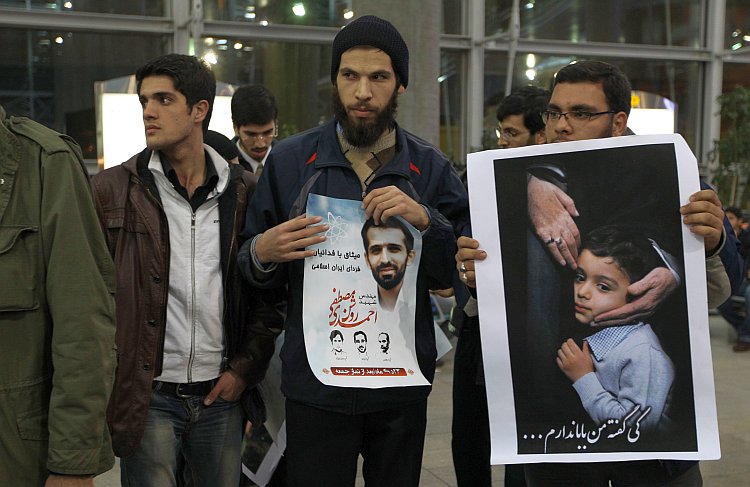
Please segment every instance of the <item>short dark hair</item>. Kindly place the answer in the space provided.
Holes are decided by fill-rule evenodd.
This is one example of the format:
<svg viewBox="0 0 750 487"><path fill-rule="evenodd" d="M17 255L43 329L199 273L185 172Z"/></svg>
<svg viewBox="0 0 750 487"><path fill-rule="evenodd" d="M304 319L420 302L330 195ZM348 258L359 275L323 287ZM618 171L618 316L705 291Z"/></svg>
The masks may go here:
<svg viewBox="0 0 750 487"><path fill-rule="evenodd" d="M354 340L356 340L357 335L360 334L364 337L364 340L367 341L367 337L365 333L363 331L359 330L360 331L356 331L353 336Z"/></svg>
<svg viewBox="0 0 750 487"><path fill-rule="evenodd" d="M336 329L335 329L330 333L330 337L329 338L332 343L333 339L337 336L340 336L343 342L343 334L340 330Z"/></svg>
<svg viewBox="0 0 750 487"><path fill-rule="evenodd" d="M591 60L583 60L568 65L559 70L556 75L554 84L565 83L575 83L586 82L601 83L610 109L616 112L630 113L631 103L631 85L625 74L617 67L606 62Z"/></svg>
<svg viewBox="0 0 750 487"><path fill-rule="evenodd" d="M209 105L208 112L202 124L204 135L208 127L213 109L216 86L215 76L209 65L204 61L192 56L177 54L168 54L150 60L136 71L136 88L139 96L142 82L146 77L163 75L171 78L177 91L186 97L188 108L190 109L201 100L206 100Z"/></svg>
<svg viewBox="0 0 750 487"><path fill-rule="evenodd" d="M550 96L550 91L534 86L526 86L514 91L502 99L497 108L497 119L499 123L508 116L517 115L523 115L524 125L532 134L545 130L545 125L541 114L545 109L546 111Z"/></svg>
<svg viewBox="0 0 750 487"><path fill-rule="evenodd" d="M740 208L733 206L728 206L724 208L725 213L731 213L735 215L738 219L742 219L744 218L742 210Z"/></svg>
<svg viewBox="0 0 750 487"><path fill-rule="evenodd" d="M231 111L233 125L240 126L251 124L258 125L263 125L277 120L278 116L278 111L274 95L265 87L259 84L242 86L237 89L231 99Z"/></svg>
<svg viewBox="0 0 750 487"><path fill-rule="evenodd" d="M361 231L362 240L365 248L365 252L367 252L369 247L369 239L366 233L372 228L376 228L380 229L391 228L399 229L403 232L405 240L405 245L408 252L412 251L414 246L414 237L404 223L398 218L392 217L384 222L383 221L378 225L375 224L373 218L368 219L364 224Z"/></svg>
<svg viewBox="0 0 750 487"><path fill-rule="evenodd" d="M658 255L650 240L636 229L632 227L621 225L606 225L598 228L588 233L582 245L582 250L588 250L597 257L611 257L628 277L631 283L641 280L644 276L657 267L665 267L664 263Z"/></svg>

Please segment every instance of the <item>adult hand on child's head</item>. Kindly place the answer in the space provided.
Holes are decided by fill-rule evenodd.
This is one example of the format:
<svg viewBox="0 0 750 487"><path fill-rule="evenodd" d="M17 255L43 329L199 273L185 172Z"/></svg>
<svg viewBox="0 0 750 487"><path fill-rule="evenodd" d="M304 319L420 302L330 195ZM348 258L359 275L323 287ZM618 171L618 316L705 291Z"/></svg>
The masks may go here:
<svg viewBox="0 0 750 487"><path fill-rule="evenodd" d="M592 326L610 326L626 324L641 320L653 314L661 303L679 286L675 277L667 267L657 267L651 271L639 281L631 284L628 288L628 295L636 298L620 307L596 316Z"/></svg>
<svg viewBox="0 0 750 487"><path fill-rule="evenodd" d="M457 241L458 250L455 258L457 263L456 267L459 273L459 278L468 286L474 288L476 287L475 261L485 259L487 255L485 251L479 249L479 242L473 238L462 236Z"/></svg>
<svg viewBox="0 0 750 487"><path fill-rule="evenodd" d="M558 351L556 360L559 368L571 381L575 382L588 373L595 371L589 347L586 341L583 342L583 350L578 346L573 339L568 339L561 347Z"/></svg>
<svg viewBox="0 0 750 487"><path fill-rule="evenodd" d="M690 196L689 203L680 208L680 212L683 216L683 222L690 227L691 232L704 238L705 249L706 255L713 255L721 242L724 228L723 224L724 216L724 212L720 201L716 192L710 189L706 189L697 192Z"/></svg>

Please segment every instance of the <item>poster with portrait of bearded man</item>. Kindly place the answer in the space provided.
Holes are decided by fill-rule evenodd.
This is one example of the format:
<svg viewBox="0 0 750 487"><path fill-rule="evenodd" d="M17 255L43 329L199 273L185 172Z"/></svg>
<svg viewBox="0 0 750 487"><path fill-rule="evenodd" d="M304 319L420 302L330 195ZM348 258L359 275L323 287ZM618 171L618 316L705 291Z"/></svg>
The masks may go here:
<svg viewBox="0 0 750 487"><path fill-rule="evenodd" d="M400 217L393 217L376 225L372 219L366 219L360 202L309 194L306 212L308 216L320 215L329 227L325 241L309 248L316 254L305 259L303 307L303 327L308 360L312 371L322 383L334 386L375 388L429 384L417 364L415 341L415 324L416 281L422 247L422 234ZM383 346L383 338L387 336L387 346Z"/></svg>

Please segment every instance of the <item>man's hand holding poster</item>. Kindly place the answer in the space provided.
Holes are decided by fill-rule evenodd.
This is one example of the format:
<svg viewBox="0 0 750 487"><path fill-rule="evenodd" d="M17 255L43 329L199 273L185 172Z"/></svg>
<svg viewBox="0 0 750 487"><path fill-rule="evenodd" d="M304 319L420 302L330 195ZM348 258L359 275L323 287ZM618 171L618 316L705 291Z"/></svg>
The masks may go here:
<svg viewBox="0 0 750 487"><path fill-rule="evenodd" d="M414 314L416 295L416 281L422 246L421 234L399 216L378 225L366 219L360 201L345 200L310 194L307 204L307 216L321 216L329 226L324 242L310 248L316 255L305 260L303 315L305 343L309 363L316 376L322 383L334 386L376 388L430 384L420 372L415 353Z"/></svg>
<svg viewBox="0 0 750 487"><path fill-rule="evenodd" d="M696 160L680 135L613 138L470 154L468 170L473 236L487 253L486 261L476 262L477 289L494 463L579 462L648 459L708 459L720 456L707 318L704 243L682 224L679 209L699 187Z"/></svg>

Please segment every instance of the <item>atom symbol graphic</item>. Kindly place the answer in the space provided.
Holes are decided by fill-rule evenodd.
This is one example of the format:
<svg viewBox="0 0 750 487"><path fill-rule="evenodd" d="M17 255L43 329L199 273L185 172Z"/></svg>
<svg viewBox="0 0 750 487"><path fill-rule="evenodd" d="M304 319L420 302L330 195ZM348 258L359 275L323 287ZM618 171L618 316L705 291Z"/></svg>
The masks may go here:
<svg viewBox="0 0 750 487"><path fill-rule="evenodd" d="M341 240L348 236L347 231L348 224L343 222L341 216L335 216L329 210L328 215L328 222L329 228L325 235L332 243L336 243Z"/></svg>

